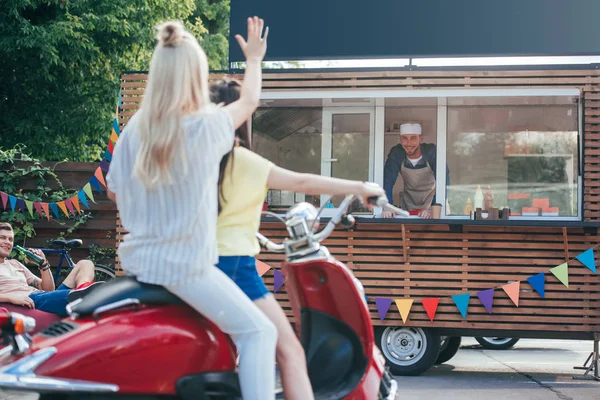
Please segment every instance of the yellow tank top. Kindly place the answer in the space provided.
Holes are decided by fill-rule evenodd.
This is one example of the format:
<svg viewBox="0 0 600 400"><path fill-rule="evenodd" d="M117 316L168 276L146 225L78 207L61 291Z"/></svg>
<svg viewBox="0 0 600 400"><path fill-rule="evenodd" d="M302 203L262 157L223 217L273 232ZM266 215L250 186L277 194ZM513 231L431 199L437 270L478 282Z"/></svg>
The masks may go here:
<svg viewBox="0 0 600 400"><path fill-rule="evenodd" d="M268 191L267 182L273 163L253 152L241 147L236 147L225 169L220 197L222 209L217 222L217 235L219 256L255 256L261 251L255 235L259 228L262 208Z"/></svg>

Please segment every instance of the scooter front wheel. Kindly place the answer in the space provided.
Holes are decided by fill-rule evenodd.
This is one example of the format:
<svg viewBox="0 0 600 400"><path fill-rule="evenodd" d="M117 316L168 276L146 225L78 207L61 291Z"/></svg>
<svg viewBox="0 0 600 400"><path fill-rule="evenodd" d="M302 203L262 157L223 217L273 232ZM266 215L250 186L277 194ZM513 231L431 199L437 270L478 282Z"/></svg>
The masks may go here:
<svg viewBox="0 0 600 400"><path fill-rule="evenodd" d="M440 348L440 337L436 330L410 327L377 327L375 334L376 342L381 351L384 356L391 371L394 375L407 376L412 376L419 375L428 370L435 362L439 354Z"/></svg>

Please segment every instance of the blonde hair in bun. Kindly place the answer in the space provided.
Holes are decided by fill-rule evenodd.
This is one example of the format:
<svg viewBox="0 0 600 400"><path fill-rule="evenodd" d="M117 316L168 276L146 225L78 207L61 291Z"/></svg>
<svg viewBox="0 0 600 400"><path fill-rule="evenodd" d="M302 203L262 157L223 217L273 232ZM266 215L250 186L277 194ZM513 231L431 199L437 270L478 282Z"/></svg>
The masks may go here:
<svg viewBox="0 0 600 400"><path fill-rule="evenodd" d="M157 26L157 34L156 38L161 45L165 47L174 47L180 44L184 39L186 35L191 36L185 30L183 23L180 21L169 21L161 24Z"/></svg>
<svg viewBox="0 0 600 400"><path fill-rule="evenodd" d="M187 162L180 119L185 115L197 112L208 112L214 109L209 97L208 74L209 76L208 61L205 53L194 36L186 30L181 21L169 21L158 24L156 38L158 42L154 50L150 65L146 90L138 113L134 116L140 136L140 147L134 167L134 174L146 188L172 183L171 166L174 161L181 162L184 168L184 175L187 171Z"/></svg>

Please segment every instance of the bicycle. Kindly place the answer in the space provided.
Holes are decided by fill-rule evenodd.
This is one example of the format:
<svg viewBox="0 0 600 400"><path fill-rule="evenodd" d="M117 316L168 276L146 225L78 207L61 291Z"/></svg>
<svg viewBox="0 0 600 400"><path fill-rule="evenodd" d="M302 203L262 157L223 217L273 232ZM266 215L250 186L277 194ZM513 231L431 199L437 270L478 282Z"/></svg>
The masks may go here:
<svg viewBox="0 0 600 400"><path fill-rule="evenodd" d="M52 246L63 246L59 249L53 248L39 248L45 254L60 254L59 261L54 274L54 280L57 286L62 282L62 278L59 283L60 274L63 269L63 262L66 261L69 271L73 269L75 265L69 253L70 249L81 247L84 242L80 239L65 240L60 239L52 241ZM95 271L94 281L107 281L116 277L115 273L110 267L100 264L95 264L94 273Z"/></svg>

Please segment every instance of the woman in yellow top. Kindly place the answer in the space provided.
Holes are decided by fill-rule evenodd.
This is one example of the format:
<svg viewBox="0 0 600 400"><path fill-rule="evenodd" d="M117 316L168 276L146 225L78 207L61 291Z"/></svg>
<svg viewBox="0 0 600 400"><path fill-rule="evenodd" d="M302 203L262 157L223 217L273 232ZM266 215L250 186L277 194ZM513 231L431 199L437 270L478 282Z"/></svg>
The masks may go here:
<svg viewBox="0 0 600 400"><path fill-rule="evenodd" d="M219 188L219 213L217 229L217 237L219 253L219 268L228 275L271 320L278 330L276 357L282 376L283 391L287 400L310 400L314 397L308 376L304 351L284 312L266 287L256 268L255 256L261 251L255 235L258 231L263 203L269 189L288 190L309 194L319 194L342 195L353 193L361 195L366 205L366 197L386 195L383 189L377 185L294 172L280 168L252 151L247 123L236 130L236 143L232 151L224 156L220 165ZM237 81L229 80L216 83L211 87L211 100L215 103L229 104L239 99L241 86Z"/></svg>

